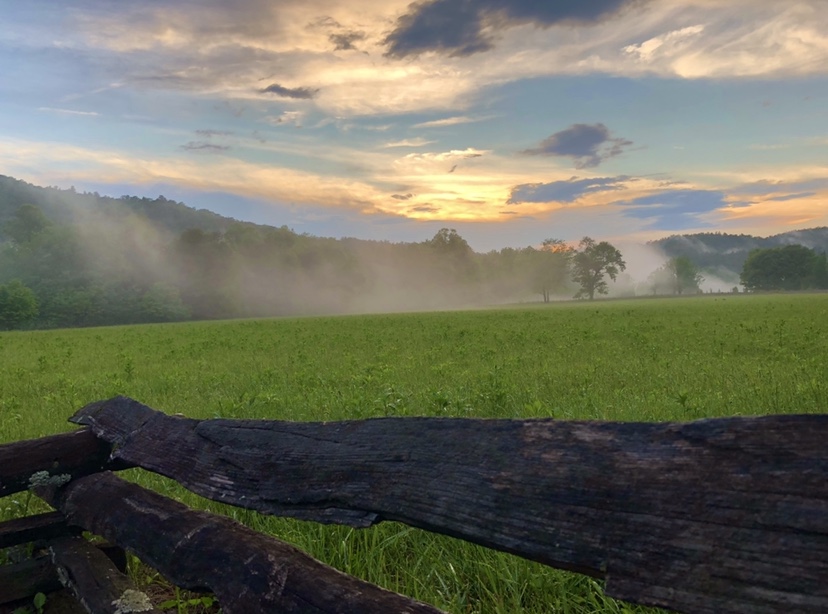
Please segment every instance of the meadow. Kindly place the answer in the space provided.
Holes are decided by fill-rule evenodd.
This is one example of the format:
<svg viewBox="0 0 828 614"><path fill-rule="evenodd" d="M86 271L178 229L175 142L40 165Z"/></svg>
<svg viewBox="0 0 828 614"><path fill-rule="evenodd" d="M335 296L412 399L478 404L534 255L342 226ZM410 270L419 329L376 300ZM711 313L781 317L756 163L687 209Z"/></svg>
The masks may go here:
<svg viewBox="0 0 828 614"><path fill-rule="evenodd" d="M722 416L825 412L828 408L828 294L755 296L711 295L678 299L643 299L550 304L475 311L209 322L84 329L0 333L0 443L72 430L66 419L85 403L124 394L165 412L200 418L217 417L298 420L337 420L378 416L551 417L562 420L681 421ZM365 531L267 517L205 501L163 478L136 470L126 473L132 479L189 504L222 513L295 544L337 568L455 613L650 612L604 597L599 582L389 522ZM41 508L38 500L22 493L0 500L0 519ZM163 582L145 568L135 567L140 580Z"/></svg>

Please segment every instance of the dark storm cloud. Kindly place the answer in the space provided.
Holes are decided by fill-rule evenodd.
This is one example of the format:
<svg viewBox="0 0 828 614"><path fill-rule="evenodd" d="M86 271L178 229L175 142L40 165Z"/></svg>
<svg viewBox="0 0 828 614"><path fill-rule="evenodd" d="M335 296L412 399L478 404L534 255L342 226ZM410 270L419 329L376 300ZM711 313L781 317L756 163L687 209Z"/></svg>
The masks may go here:
<svg viewBox="0 0 828 614"><path fill-rule="evenodd" d="M524 23L532 23L540 27L547 27L561 23L595 23L611 16L627 6L639 3L643 0L511 0L507 3L500 0L432 0L409 4L409 12L399 18L395 30L383 41L388 47L387 56L402 57L429 51L434 51L457 56L464 56L491 49L494 39L483 30L500 29Z"/></svg>
<svg viewBox="0 0 828 614"><path fill-rule="evenodd" d="M413 11L398 18L396 29L383 41L388 47L387 56L404 57L426 51L436 51L448 53L455 56L464 56L487 50L492 47L491 39L482 33L484 12L477 6L478 2L467 0L434 0L436 1L409 5Z"/></svg>
<svg viewBox="0 0 828 614"><path fill-rule="evenodd" d="M346 50L355 50L357 49L354 43L364 40L366 37L365 32L354 31L350 32L338 33L329 35L329 41L335 45L334 49L335 51Z"/></svg>
<svg viewBox="0 0 828 614"><path fill-rule="evenodd" d="M595 124L575 124L544 139L537 147L528 149L521 153L529 155L535 155L569 157L574 160L576 168L588 168L595 167L607 159L621 154L624 148L634 143L626 139L613 137L607 127L602 123Z"/></svg>
<svg viewBox="0 0 828 614"><path fill-rule="evenodd" d="M181 146L181 148L187 151L196 151L217 153L222 151L226 151L230 149L230 147L225 145L221 145L200 141L191 141Z"/></svg>
<svg viewBox="0 0 828 614"><path fill-rule="evenodd" d="M305 87L293 88L288 88L275 83L259 90L260 93L266 93L273 94L280 97L298 99L310 99L314 97L319 90Z"/></svg>
<svg viewBox="0 0 828 614"><path fill-rule="evenodd" d="M573 202L585 194L622 189L624 182L629 180L630 176L618 176L587 179L578 179L574 177L568 180L545 183L519 184L513 187L507 204L515 204L527 202Z"/></svg>

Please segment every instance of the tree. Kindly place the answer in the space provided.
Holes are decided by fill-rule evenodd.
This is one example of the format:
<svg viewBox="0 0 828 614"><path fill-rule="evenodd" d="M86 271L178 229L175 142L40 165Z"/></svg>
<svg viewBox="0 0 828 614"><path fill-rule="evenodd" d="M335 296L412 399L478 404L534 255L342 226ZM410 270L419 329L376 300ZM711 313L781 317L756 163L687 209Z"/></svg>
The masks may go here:
<svg viewBox="0 0 828 614"><path fill-rule="evenodd" d="M223 241L220 233L209 233L197 228L192 228L183 232L173 244L171 252L178 269L177 287L180 293L180 297L195 319L210 319L237 316L239 312L238 300L239 296L237 284L238 278L237 267L238 261L228 244Z"/></svg>
<svg viewBox="0 0 828 614"><path fill-rule="evenodd" d="M694 264L689 258L682 256L671 259L649 276L648 281L652 288L654 294L670 293L679 295L688 292L698 292L700 284L704 279Z"/></svg>
<svg viewBox="0 0 828 614"><path fill-rule="evenodd" d="M619 250L609 243L605 241L598 243L588 236L582 239L579 244L579 250L572 256L572 279L580 285L579 291L575 294L575 298L583 298L594 299L595 294L607 294L607 284L603 276L608 275L614 282L619 272L626 269L626 265Z"/></svg>
<svg viewBox="0 0 828 614"><path fill-rule="evenodd" d="M809 249L801 245L787 245L780 247L754 250L750 252L741 272L740 279L745 288L750 291L801 290L814 286L814 273L819 272L816 260L819 256Z"/></svg>
<svg viewBox="0 0 828 614"><path fill-rule="evenodd" d="M426 244L439 259L439 266L443 267L443 272L448 274L449 278L456 282L465 282L474 281L476 274L474 257L474 252L465 239L460 236L455 229L442 228Z"/></svg>
<svg viewBox="0 0 828 614"><path fill-rule="evenodd" d="M17 245L23 245L31 242L33 238L39 234L50 225L49 221L38 207L29 203L18 208L11 219L7 221L3 228L5 234Z"/></svg>
<svg viewBox="0 0 828 614"><path fill-rule="evenodd" d="M38 314L37 300L33 291L18 280L13 280L7 284L0 286L0 329L7 330L19 327L35 319Z"/></svg>
<svg viewBox="0 0 828 614"><path fill-rule="evenodd" d="M182 301L178 291L175 287L160 282L155 284L145 292L140 301L141 320L149 322L163 322L185 320L190 317L189 311Z"/></svg>
<svg viewBox="0 0 828 614"><path fill-rule="evenodd" d="M543 241L542 246L539 250L529 249L529 253L532 258L531 269L531 280L534 291L542 295L544 303L550 302L551 293L562 288L566 281L573 250L561 240L549 238Z"/></svg>
<svg viewBox="0 0 828 614"><path fill-rule="evenodd" d="M828 289L828 257L825 252L815 254L813 268L813 287L819 289Z"/></svg>
<svg viewBox="0 0 828 614"><path fill-rule="evenodd" d="M472 253L471 248L466 241L459 235L455 229L441 228L428 243L433 248L445 254L451 254L456 256L465 257Z"/></svg>

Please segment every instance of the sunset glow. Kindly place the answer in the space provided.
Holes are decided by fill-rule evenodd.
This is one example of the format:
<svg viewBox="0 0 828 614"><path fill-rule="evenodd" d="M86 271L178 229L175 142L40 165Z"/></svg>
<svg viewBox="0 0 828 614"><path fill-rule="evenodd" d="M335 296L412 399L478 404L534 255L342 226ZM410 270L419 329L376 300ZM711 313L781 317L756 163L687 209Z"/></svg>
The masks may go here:
<svg viewBox="0 0 828 614"><path fill-rule="evenodd" d="M421 3L317 0L275 2L206 0L119 2L33 0L8 5L0 29L0 173L28 181L113 195L164 196L226 215L324 236L421 241L443 226L455 227L476 250L539 244L547 236L572 241L584 235L646 239L697 231L741 232L765 235L828 224L828 33L828 2L753 0L629 0L513 2L430 0Z"/></svg>

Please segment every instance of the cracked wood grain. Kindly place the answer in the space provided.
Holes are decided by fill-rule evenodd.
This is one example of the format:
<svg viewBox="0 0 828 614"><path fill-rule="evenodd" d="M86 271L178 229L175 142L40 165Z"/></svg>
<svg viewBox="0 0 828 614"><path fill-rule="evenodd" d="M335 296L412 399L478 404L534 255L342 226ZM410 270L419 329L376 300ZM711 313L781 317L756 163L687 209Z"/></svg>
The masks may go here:
<svg viewBox="0 0 828 614"><path fill-rule="evenodd" d="M201 496L266 513L359 526L394 520L512 553L550 565L606 579L606 592L615 598L687 612L828 612L828 415L712 419L686 423L633 423L417 418L392 418L326 423L297 423L277 421L198 420L168 416L123 397L88 405L72 418L114 445L113 457L173 478Z"/></svg>
<svg viewBox="0 0 828 614"><path fill-rule="evenodd" d="M186 589L215 593L225 614L269 614L275 612L290 614L388 614L441 614L438 609L386 590L333 569L288 544L256 532L226 517L193 510L182 504L123 480L108 471L74 480L62 488L40 488L36 492L66 516L69 523L102 536L132 552L175 584Z"/></svg>
<svg viewBox="0 0 828 614"><path fill-rule="evenodd" d="M73 432L0 445L0 497L31 488L42 482L65 482L72 478L100 471L107 466L111 447L88 429L82 429Z"/></svg>

